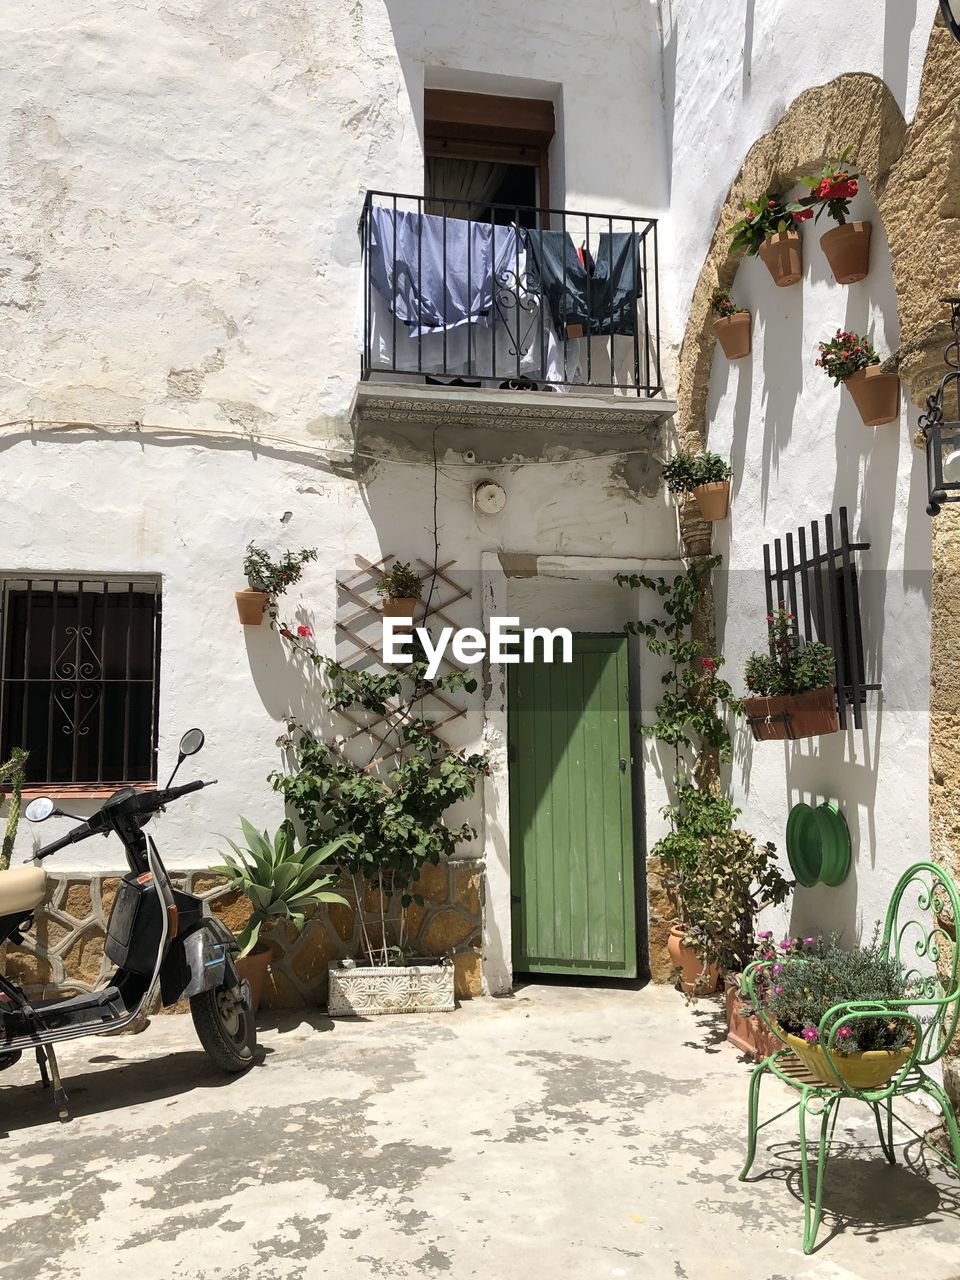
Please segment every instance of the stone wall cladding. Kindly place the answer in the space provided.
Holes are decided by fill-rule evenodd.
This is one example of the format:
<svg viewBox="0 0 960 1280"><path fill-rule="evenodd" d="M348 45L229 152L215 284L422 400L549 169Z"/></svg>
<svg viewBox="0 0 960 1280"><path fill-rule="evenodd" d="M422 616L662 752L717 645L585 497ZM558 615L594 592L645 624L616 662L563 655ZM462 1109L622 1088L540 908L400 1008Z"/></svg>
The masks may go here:
<svg viewBox="0 0 960 1280"><path fill-rule="evenodd" d="M117 873L49 873L46 898L22 947L6 946L2 971L33 995L45 996L93 989L113 967L102 952L106 925L120 878ZM408 908L405 939L417 954L433 957L450 955L455 965L455 993L461 1000L481 995L482 863L478 860L453 860L435 867L428 864L414 890L424 897L423 907L415 904ZM296 1008L326 1004L328 963L345 958L364 959L360 923L355 906L320 905L299 936L290 928L275 929L268 937L276 951L262 1001L267 1008ZM207 870L171 871L174 885L208 902L210 911L237 933L249 918L250 904L244 895ZM380 937L380 913L376 889L368 884L364 897L363 921L372 939ZM344 884L337 890L352 903L352 885ZM388 941L396 941L388 922Z"/></svg>

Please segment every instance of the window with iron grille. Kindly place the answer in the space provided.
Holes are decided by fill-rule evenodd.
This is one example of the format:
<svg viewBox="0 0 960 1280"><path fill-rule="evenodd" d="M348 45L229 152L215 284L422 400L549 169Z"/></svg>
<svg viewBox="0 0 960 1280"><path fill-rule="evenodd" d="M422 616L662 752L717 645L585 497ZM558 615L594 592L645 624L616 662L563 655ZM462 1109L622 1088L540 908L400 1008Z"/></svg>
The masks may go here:
<svg viewBox="0 0 960 1280"><path fill-rule="evenodd" d="M160 586L157 578L59 577L39 576L0 577L0 761L16 746L28 749L27 780L29 784L99 787L156 780L157 717L160 650Z"/></svg>

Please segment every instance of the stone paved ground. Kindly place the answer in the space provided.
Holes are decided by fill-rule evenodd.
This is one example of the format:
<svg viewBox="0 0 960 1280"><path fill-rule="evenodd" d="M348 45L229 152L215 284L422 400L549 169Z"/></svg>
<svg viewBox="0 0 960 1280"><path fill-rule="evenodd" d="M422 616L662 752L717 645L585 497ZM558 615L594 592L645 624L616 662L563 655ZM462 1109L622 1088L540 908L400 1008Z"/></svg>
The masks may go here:
<svg viewBox="0 0 960 1280"><path fill-rule="evenodd" d="M842 1110L827 1190L823 1247L809 1259L801 1253L796 1148L792 1115L763 1131L754 1184L739 1184L748 1068L723 1040L715 1008L688 1009L672 989L626 991L529 986L510 999L477 1001L452 1015L397 1017L350 1023L292 1016L261 1031L264 1062L245 1077L226 1082L209 1067L184 1016L156 1019L145 1034L65 1045L60 1059L74 1102L75 1120L61 1127L26 1060L0 1077L0 1129L6 1168L0 1200L0 1278L262 1280L328 1276L348 1280L408 1277L498 1280L680 1280L915 1275L941 1280L960 1274L960 1181L932 1163L928 1176L916 1141L902 1149L906 1163L891 1169L881 1160L870 1116ZM768 1114L786 1103L784 1086L768 1084Z"/></svg>

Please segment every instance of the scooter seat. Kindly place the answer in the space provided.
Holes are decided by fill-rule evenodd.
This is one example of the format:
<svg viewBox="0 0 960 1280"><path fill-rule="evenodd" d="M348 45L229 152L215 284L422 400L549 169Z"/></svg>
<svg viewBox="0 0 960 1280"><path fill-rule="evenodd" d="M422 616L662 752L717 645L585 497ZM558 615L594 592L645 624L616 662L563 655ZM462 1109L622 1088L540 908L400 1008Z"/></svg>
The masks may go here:
<svg viewBox="0 0 960 1280"><path fill-rule="evenodd" d="M0 916L7 916L30 911L42 902L45 894L46 876L42 868L34 866L24 866L0 871Z"/></svg>

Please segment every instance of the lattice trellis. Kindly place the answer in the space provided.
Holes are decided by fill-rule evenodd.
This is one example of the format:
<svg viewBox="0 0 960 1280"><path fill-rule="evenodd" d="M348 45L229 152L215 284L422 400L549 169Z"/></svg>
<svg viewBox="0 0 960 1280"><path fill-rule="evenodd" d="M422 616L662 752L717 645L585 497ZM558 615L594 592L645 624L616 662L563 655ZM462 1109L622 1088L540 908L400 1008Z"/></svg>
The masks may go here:
<svg viewBox="0 0 960 1280"><path fill-rule="evenodd" d="M338 661L345 666L354 666L380 674L388 670L382 659L382 601L376 590L376 583L400 558L390 552L373 563L357 555L358 571L337 580L338 608L336 627ZM456 629L466 624L456 616L456 607L471 599L473 593L452 575L456 561L451 559L434 568L432 563L418 559L414 565L423 582L423 596L413 620L414 626L422 626L434 621ZM386 746L387 738L383 726L403 711L407 703L394 701L383 716L352 708L338 710L336 714L349 724L344 746L363 736L371 738L381 746ZM467 708L448 692L434 689L422 700L423 718L433 722L433 730L448 747L453 747L441 730L467 715ZM453 660L448 647L441 662L441 673L477 671ZM366 768L374 768L384 760L384 754L364 763Z"/></svg>

